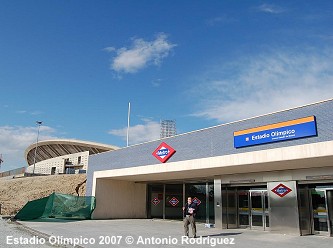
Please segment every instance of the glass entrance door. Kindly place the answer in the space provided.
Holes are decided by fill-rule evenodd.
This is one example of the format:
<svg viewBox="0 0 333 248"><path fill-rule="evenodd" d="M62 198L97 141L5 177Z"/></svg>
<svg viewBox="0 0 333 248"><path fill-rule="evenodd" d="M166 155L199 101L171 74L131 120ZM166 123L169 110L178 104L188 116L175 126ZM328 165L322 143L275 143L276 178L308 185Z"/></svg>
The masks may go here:
<svg viewBox="0 0 333 248"><path fill-rule="evenodd" d="M322 234L327 235L329 234L328 221L328 211L326 201L326 190L322 189L312 189L311 194L312 205L313 217L313 226L314 234Z"/></svg>
<svg viewBox="0 0 333 248"><path fill-rule="evenodd" d="M248 190L242 190L238 191L238 212L239 226L242 227L249 227L250 225L250 217L249 198L249 194L250 194Z"/></svg>
<svg viewBox="0 0 333 248"><path fill-rule="evenodd" d="M261 229L266 230L269 226L269 217L268 204L268 200L267 191L265 190L250 190L250 225L251 229Z"/></svg>
<svg viewBox="0 0 333 248"><path fill-rule="evenodd" d="M304 185L299 188L299 204L300 222L301 234L304 235L314 234L328 236L333 236L333 185L319 185L315 186L309 185Z"/></svg>

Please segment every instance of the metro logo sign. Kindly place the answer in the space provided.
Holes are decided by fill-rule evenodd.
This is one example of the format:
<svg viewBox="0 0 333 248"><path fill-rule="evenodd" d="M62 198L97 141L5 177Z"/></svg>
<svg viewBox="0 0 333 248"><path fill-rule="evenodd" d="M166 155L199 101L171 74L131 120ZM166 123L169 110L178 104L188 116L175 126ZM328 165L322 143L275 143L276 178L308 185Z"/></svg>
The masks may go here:
<svg viewBox="0 0 333 248"><path fill-rule="evenodd" d="M176 152L172 147L163 142L157 148L152 154L155 157L161 162L164 163Z"/></svg>
<svg viewBox="0 0 333 248"><path fill-rule="evenodd" d="M154 204L156 207L160 202L160 201L157 197L153 197L155 198L151 201L153 205Z"/></svg>
<svg viewBox="0 0 333 248"><path fill-rule="evenodd" d="M179 201L176 197L172 197L169 201L169 202L174 208L179 202Z"/></svg>
<svg viewBox="0 0 333 248"><path fill-rule="evenodd" d="M198 207L201 203L201 200L196 197L194 197L193 200L193 202L197 204Z"/></svg>
<svg viewBox="0 0 333 248"><path fill-rule="evenodd" d="M271 191L277 195L281 197L283 197L292 191L290 188L281 183L282 184L280 184L273 189Z"/></svg>

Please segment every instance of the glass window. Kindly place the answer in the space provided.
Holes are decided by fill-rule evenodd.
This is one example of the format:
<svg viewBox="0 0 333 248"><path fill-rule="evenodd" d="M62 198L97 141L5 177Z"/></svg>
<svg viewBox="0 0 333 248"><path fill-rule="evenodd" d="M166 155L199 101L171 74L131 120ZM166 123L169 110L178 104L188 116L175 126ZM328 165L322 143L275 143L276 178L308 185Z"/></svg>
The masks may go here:
<svg viewBox="0 0 333 248"><path fill-rule="evenodd" d="M183 219L183 209L182 211L183 203L183 184L168 184L166 185L165 186L165 218L168 219Z"/></svg>
<svg viewBox="0 0 333 248"><path fill-rule="evenodd" d="M148 206L149 210L148 211L148 217L151 218L163 218L163 207L164 203L163 190L163 185L149 185L149 194L148 201L149 199Z"/></svg>
<svg viewBox="0 0 333 248"><path fill-rule="evenodd" d="M186 184L185 187L185 200L186 202L188 197L192 197L192 200L196 202L198 207L196 218L196 221L202 222L206 222L206 183L203 183L199 184Z"/></svg>

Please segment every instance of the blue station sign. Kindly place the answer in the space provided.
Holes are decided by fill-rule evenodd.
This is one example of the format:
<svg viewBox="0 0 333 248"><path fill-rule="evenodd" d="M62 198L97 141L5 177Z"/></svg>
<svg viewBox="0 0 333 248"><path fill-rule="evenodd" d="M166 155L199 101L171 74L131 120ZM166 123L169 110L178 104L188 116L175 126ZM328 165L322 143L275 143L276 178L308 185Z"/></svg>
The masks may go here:
<svg viewBox="0 0 333 248"><path fill-rule="evenodd" d="M234 147L237 148L255 145L269 143L286 140L308 137L317 135L317 132L315 116L311 116L302 118L278 123L262 126L248 129L234 132Z"/></svg>

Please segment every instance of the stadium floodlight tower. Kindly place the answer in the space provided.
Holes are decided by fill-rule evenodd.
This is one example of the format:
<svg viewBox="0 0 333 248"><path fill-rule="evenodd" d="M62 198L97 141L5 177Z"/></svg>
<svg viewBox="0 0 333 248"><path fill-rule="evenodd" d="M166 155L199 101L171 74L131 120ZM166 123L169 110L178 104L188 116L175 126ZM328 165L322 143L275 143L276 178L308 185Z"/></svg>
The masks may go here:
<svg viewBox="0 0 333 248"><path fill-rule="evenodd" d="M171 137L175 135L176 135L176 121L174 120L162 120L160 125L161 127L160 138L164 138Z"/></svg>
<svg viewBox="0 0 333 248"><path fill-rule="evenodd" d="M33 173L31 174L35 175L35 166L37 153L38 145L39 138L40 126L42 125L42 121L36 121L36 125L38 126L37 131L36 148L35 146L34 158L33 169Z"/></svg>

